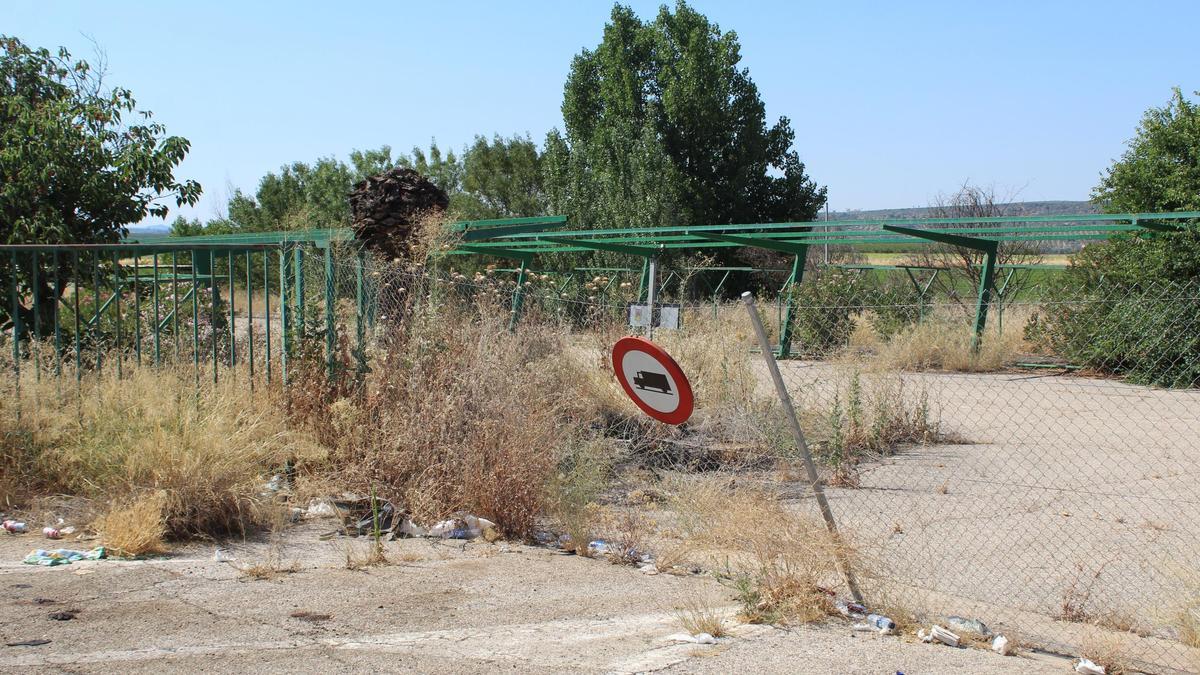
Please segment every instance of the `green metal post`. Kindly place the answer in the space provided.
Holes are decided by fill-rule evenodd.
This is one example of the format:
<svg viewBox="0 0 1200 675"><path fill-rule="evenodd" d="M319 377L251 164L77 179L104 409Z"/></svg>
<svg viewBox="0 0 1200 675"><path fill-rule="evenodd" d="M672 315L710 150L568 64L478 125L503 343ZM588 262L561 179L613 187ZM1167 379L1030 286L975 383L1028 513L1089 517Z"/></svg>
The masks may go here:
<svg viewBox="0 0 1200 675"><path fill-rule="evenodd" d="M79 302L81 286L80 282L81 276L79 254L77 250L72 250L72 257L74 280L73 285L74 341L76 377L78 386L81 380L82 372L81 337L81 323Z"/></svg>
<svg viewBox="0 0 1200 675"><path fill-rule="evenodd" d="M253 391L254 379L254 350L253 327L254 322L252 296L252 286L253 280L252 275L251 254L248 249L245 253L246 273L246 295L247 335L248 351L247 358L250 387Z"/></svg>
<svg viewBox="0 0 1200 675"><path fill-rule="evenodd" d="M305 305L304 254L302 246L296 246L293 251L293 258L295 281L294 287L295 301L294 323L298 334L303 336L305 328Z"/></svg>
<svg viewBox="0 0 1200 675"><path fill-rule="evenodd" d="M288 371L289 335L290 331L288 309L288 251L286 245L281 245L279 257L279 272L280 282L279 301L281 317L281 347L280 351L281 371L281 380L285 388L288 384Z"/></svg>
<svg viewBox="0 0 1200 675"><path fill-rule="evenodd" d="M193 359L195 376L197 387L199 384L199 333L198 329L199 323L199 295L198 274L199 258L197 249L191 249L191 256L192 312L193 352Z"/></svg>
<svg viewBox="0 0 1200 675"><path fill-rule="evenodd" d="M161 363L160 312L160 291L159 268L159 255L156 251L153 255L152 274L152 294L151 292L153 307L152 311L153 323L153 335L154 365L158 367Z"/></svg>
<svg viewBox="0 0 1200 675"><path fill-rule="evenodd" d="M92 267L94 292L94 314L91 322L92 336L95 337L100 318L100 312L102 308L101 301L101 292L99 268L100 268L100 254L97 249L92 257L93 269ZM95 345L96 353L96 365L97 373L101 371L103 358L102 350L97 342Z"/></svg>
<svg viewBox="0 0 1200 675"><path fill-rule="evenodd" d="M786 308L780 325L780 340L778 352L778 358L789 358L794 328L794 320L798 301L795 290L802 282L805 269L808 246L803 244L799 253L795 255L791 273L785 286L786 292Z"/></svg>
<svg viewBox="0 0 1200 675"><path fill-rule="evenodd" d="M62 357L61 350L60 301L62 293L59 251L56 248L53 252L52 263L54 271L54 309L53 314L55 349L55 372L56 378L61 376Z"/></svg>
<svg viewBox="0 0 1200 675"><path fill-rule="evenodd" d="M34 361L35 375L36 380L40 382L40 348L41 330L39 292L40 286L39 273L40 261L38 252L34 250L31 255L32 268L31 273L31 290L33 313L33 327L30 353Z"/></svg>
<svg viewBox="0 0 1200 675"><path fill-rule="evenodd" d="M140 287L139 283L140 271L139 254L134 250L133 261L133 289L135 329L134 343L135 349L135 362L140 368L141 362L141 332L140 309Z"/></svg>
<svg viewBox="0 0 1200 675"><path fill-rule="evenodd" d="M211 249L205 252L204 257L208 259L208 266L211 271L208 278L211 302L210 311L210 319L212 338L212 347L211 351L214 385L218 382L219 361L217 332L218 320L218 291L216 283L215 262L215 253Z"/></svg>
<svg viewBox="0 0 1200 675"><path fill-rule="evenodd" d="M328 378L333 378L335 369L335 358L334 354L335 342L335 285L332 255L332 247L327 245L324 249L325 313L325 343L327 374Z"/></svg>
<svg viewBox="0 0 1200 675"><path fill-rule="evenodd" d="M115 325L115 347L117 355L117 372L118 380L122 379L123 354L121 346L121 328L122 320L120 302L122 286L121 273L119 259L119 252L113 251L112 257L113 263L113 282Z"/></svg>
<svg viewBox="0 0 1200 675"><path fill-rule="evenodd" d="M508 324L508 331L512 332L517 324L522 309L524 297L524 284L528 259L521 259L516 286L512 300L510 316L510 320Z"/></svg>
<svg viewBox="0 0 1200 675"><path fill-rule="evenodd" d="M984 252L984 259L980 283L978 291L978 296L972 343L971 347L973 352L978 352L986 323L988 311L990 306L998 246L997 242L991 241Z"/></svg>
<svg viewBox="0 0 1200 675"><path fill-rule="evenodd" d="M355 264L356 310L356 349L355 353L357 372L360 377L366 368L365 359L365 318L366 308L364 288L364 252L360 250L356 253Z"/></svg>
<svg viewBox="0 0 1200 675"><path fill-rule="evenodd" d="M229 288L229 314L228 312L229 324L228 330L229 338L229 366L232 370L236 365L236 360L235 299L236 295L234 291L234 263L233 252L230 250L226 252L227 258L227 273Z"/></svg>
<svg viewBox="0 0 1200 675"><path fill-rule="evenodd" d="M264 300L265 332L265 367L266 379L268 386L272 380L271 349L271 319L269 281L269 251L264 250L262 254L263 265L262 270L263 278Z"/></svg>
<svg viewBox="0 0 1200 675"><path fill-rule="evenodd" d="M12 334L12 349L13 367L16 387L20 386L20 350L19 345L21 326L19 308L17 281L18 273L18 259L16 250L11 250L10 260L12 269L9 281L9 288L11 301L13 329Z"/></svg>
<svg viewBox="0 0 1200 675"><path fill-rule="evenodd" d="M638 302L640 303L644 301L649 281L649 275L650 271L649 266L650 257L644 257L638 293Z"/></svg>
<svg viewBox="0 0 1200 675"><path fill-rule="evenodd" d="M171 251L171 258L172 282L172 327L174 350L173 360L177 365L180 352L179 321L178 256L178 251Z"/></svg>

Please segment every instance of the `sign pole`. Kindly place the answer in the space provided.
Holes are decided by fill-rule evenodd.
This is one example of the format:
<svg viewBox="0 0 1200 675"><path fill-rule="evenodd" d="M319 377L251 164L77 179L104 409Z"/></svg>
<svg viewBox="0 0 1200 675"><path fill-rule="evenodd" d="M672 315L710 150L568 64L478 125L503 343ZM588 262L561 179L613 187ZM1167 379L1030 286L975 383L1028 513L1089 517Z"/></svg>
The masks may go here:
<svg viewBox="0 0 1200 675"><path fill-rule="evenodd" d="M753 295L749 292L744 292L741 297L746 306L759 341L762 352L781 404L787 416L793 436L804 463L807 475L823 519L836 544L841 545L841 539L831 510L818 475L817 470L796 415L790 396L786 388L771 349L767 335L757 311ZM837 564L852 596L856 602L862 603L863 599L852 571L840 547L835 553Z"/></svg>
<svg viewBox="0 0 1200 675"><path fill-rule="evenodd" d="M649 322L647 330L647 338L652 340L655 321L655 308L657 291L656 277L657 259L654 255L648 258L648 292Z"/></svg>

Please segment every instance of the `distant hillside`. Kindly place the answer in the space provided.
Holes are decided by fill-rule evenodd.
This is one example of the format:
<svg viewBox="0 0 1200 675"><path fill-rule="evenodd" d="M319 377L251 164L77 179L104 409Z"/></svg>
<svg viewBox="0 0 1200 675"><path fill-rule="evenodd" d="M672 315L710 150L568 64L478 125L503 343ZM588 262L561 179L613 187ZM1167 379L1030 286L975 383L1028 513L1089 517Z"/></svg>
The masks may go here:
<svg viewBox="0 0 1200 675"><path fill-rule="evenodd" d="M1093 214L1099 212L1095 205L1088 201L1030 201L1008 203L999 205L1003 210L1004 215L1013 216L1031 216ZM834 211L829 214L830 220L891 219L912 219L933 217L933 207L914 207L916 208Z"/></svg>

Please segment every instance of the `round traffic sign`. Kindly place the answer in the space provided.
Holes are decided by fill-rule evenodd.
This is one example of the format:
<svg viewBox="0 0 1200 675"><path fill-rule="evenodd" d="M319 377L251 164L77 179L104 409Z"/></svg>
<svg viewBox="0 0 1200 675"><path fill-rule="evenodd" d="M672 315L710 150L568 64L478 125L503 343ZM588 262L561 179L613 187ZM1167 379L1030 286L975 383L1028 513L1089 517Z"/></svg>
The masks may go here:
<svg viewBox="0 0 1200 675"><path fill-rule="evenodd" d="M641 410L650 416L665 423L677 425L686 421L693 412L694 398L690 385L682 370L672 357L661 348L648 340L637 337L625 337L618 341L612 351L613 369L625 392Z"/></svg>

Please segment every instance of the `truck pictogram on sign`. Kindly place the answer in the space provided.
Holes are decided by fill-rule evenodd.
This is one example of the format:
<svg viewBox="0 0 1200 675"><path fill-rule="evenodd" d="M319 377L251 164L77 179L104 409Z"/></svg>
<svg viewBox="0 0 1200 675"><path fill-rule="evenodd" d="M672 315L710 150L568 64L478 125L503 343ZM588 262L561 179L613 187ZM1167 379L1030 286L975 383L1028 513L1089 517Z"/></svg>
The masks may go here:
<svg viewBox="0 0 1200 675"><path fill-rule="evenodd" d="M662 373L643 371L637 371L633 379L633 383L636 388L644 390L653 390L670 395L671 389L670 384L666 374Z"/></svg>

